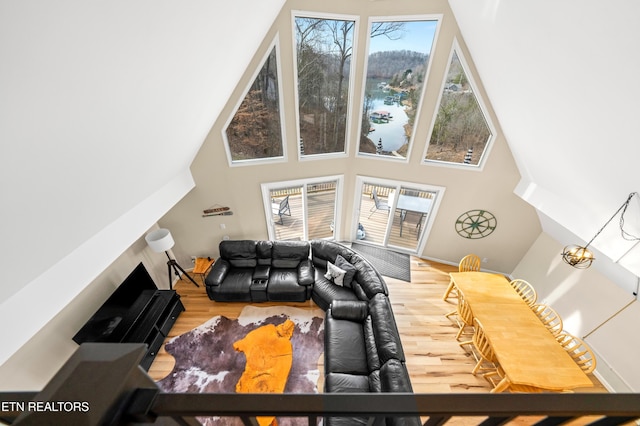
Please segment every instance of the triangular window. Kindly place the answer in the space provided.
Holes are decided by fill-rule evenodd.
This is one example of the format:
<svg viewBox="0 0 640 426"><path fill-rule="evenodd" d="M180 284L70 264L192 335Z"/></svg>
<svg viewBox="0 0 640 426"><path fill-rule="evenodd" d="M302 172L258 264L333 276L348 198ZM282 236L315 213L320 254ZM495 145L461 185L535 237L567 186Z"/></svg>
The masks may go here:
<svg viewBox="0 0 640 426"><path fill-rule="evenodd" d="M489 123L470 80L461 57L454 47L448 70L438 110L425 157L425 161L433 161L451 163L473 166L479 166L484 155L494 134Z"/></svg>
<svg viewBox="0 0 640 426"><path fill-rule="evenodd" d="M284 158L284 150L280 100L280 89L278 70L277 46L274 45L265 59L252 84L248 89L242 101L236 109L233 116L223 130L223 139L225 140L230 163L235 164L257 160Z"/></svg>

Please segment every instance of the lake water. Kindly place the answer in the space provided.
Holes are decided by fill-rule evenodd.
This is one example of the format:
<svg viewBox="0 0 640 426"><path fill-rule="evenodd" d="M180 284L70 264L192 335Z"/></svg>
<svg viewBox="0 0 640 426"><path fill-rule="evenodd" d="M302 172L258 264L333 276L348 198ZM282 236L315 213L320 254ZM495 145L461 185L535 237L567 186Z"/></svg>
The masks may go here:
<svg viewBox="0 0 640 426"><path fill-rule="evenodd" d="M369 90L366 92L372 96L372 112L379 111L385 111L390 113L393 118L387 123L377 123L371 122L371 127L375 130L367 135L376 145L381 138L384 151L393 151L399 149L406 142L404 126L408 122L408 118L404 110L404 107L395 102L391 105L384 105L384 98L391 94L377 88L377 85L381 80L371 80L366 82Z"/></svg>

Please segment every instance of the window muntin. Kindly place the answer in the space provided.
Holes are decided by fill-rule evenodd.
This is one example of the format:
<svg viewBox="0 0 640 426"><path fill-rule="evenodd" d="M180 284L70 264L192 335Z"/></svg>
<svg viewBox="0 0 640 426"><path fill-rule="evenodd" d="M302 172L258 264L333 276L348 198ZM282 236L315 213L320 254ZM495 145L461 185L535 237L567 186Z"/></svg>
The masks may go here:
<svg viewBox="0 0 640 426"><path fill-rule="evenodd" d="M293 20L294 28L296 63L299 141L301 158L320 154L345 153L346 148L351 82L351 68L356 21L302 16L294 16Z"/></svg>
<svg viewBox="0 0 640 426"><path fill-rule="evenodd" d="M279 78L278 44L274 44L269 51L241 102L235 110L233 115L222 131L230 164L234 165L254 163L258 160L268 160L281 159L285 157L281 100L281 86Z"/></svg>
<svg viewBox="0 0 640 426"><path fill-rule="evenodd" d="M409 154L423 87L428 74L429 61L438 26L438 20L434 18L419 20L412 18L412 20L405 19L391 20L374 20L370 23L369 32L370 36L367 60L365 87L359 137L359 153L406 159Z"/></svg>
<svg viewBox="0 0 640 426"><path fill-rule="evenodd" d="M460 54L460 49L454 45L439 105L424 160L458 164L466 166L479 166L489 147L495 133L476 92L465 65L464 59Z"/></svg>

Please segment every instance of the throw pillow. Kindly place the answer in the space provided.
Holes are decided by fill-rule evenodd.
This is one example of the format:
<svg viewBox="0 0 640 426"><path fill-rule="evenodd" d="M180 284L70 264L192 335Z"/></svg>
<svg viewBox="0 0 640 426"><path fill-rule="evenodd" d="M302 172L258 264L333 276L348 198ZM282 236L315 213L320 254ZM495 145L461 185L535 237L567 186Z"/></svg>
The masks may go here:
<svg viewBox="0 0 640 426"><path fill-rule="evenodd" d="M338 254L335 261L335 266L345 271L345 275L343 281L343 285L347 287L351 287L351 283L356 273L356 268L343 257Z"/></svg>
<svg viewBox="0 0 640 426"><path fill-rule="evenodd" d="M327 262L327 271L324 277L329 280L338 285L342 286L344 277L346 272L336 266L330 262Z"/></svg>

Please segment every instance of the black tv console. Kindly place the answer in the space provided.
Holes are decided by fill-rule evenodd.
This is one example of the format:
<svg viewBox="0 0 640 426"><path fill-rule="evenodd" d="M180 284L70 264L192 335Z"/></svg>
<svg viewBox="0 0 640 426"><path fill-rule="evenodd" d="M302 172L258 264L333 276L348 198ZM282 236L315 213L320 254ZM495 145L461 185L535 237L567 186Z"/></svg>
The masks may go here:
<svg viewBox="0 0 640 426"><path fill-rule="evenodd" d="M178 294L173 290L144 290L134 304L123 320L124 324L128 326L121 342L130 343L146 343L148 350L140 364L144 369L148 370L168 334L181 312L185 310Z"/></svg>
<svg viewBox="0 0 640 426"><path fill-rule="evenodd" d="M86 342L143 343L147 344L147 352L140 364L147 371L181 312L185 310L178 294L173 290L144 289L138 296L132 304L125 309L104 304L72 339L79 344Z"/></svg>
<svg viewBox="0 0 640 426"><path fill-rule="evenodd" d="M163 342L181 312L185 310L178 294L173 290L159 290L143 264L139 264L75 335L72 339L79 344L90 342L130 343L146 343L148 350L140 364L148 370Z"/></svg>

